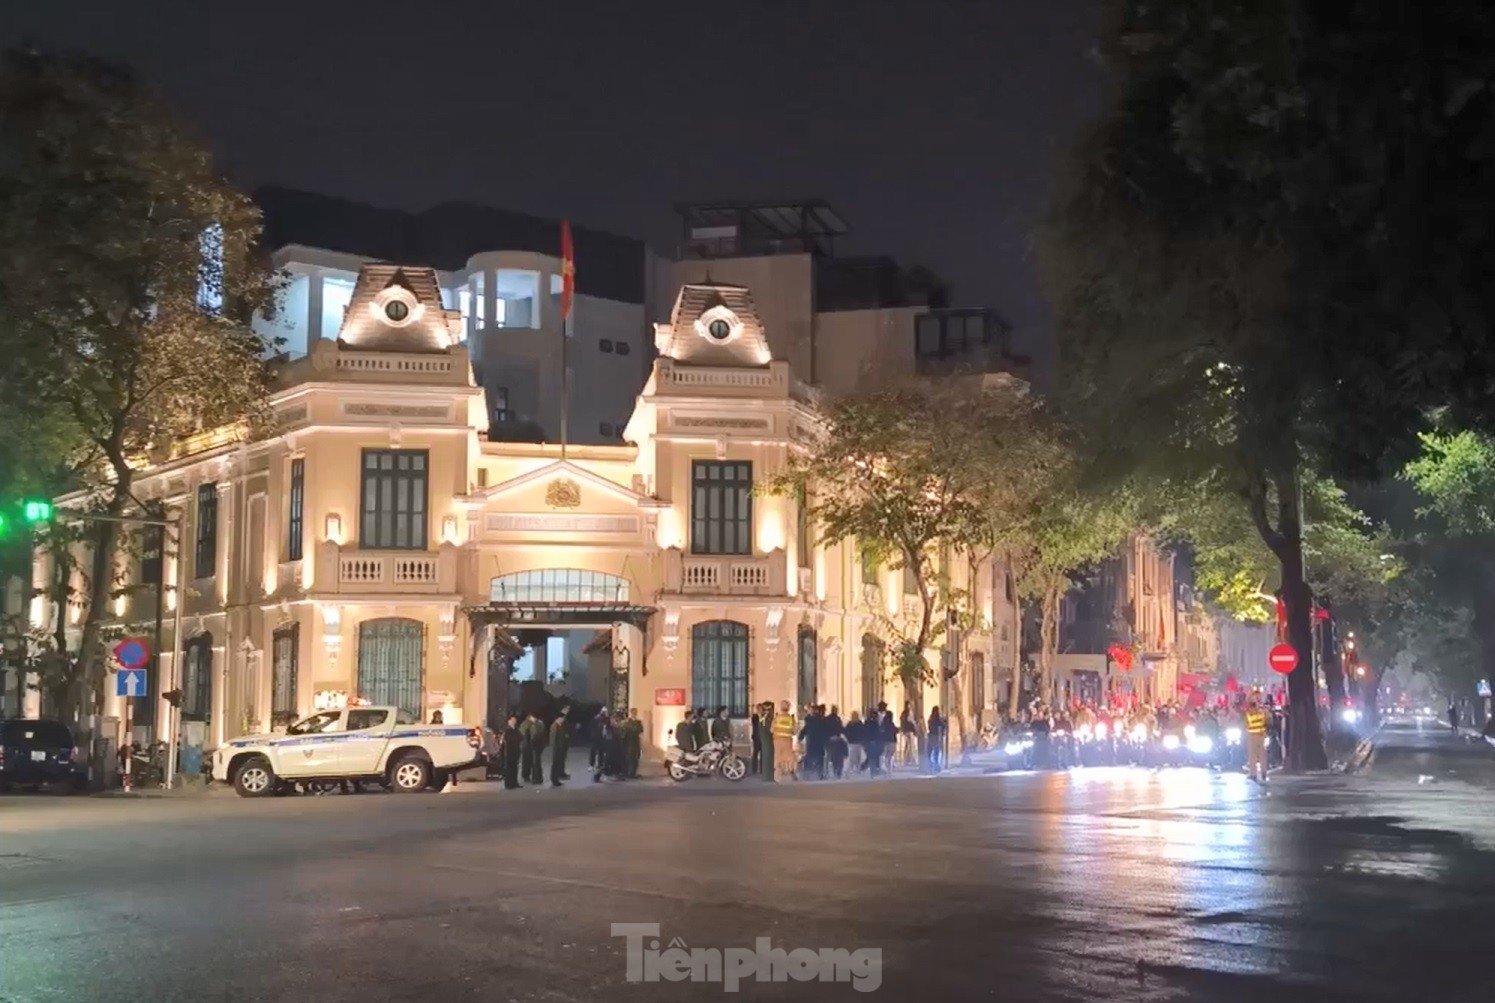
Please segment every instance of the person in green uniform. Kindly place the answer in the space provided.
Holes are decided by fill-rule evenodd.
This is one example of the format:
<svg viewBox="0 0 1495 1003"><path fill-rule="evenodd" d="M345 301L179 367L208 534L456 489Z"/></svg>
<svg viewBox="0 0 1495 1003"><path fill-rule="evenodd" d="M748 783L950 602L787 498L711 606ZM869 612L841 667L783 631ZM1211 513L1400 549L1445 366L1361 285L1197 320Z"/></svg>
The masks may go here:
<svg viewBox="0 0 1495 1003"><path fill-rule="evenodd" d="M773 706L771 702L764 702L759 709L759 720L761 755L761 777L766 781L773 782L775 778L774 752L772 734Z"/></svg>
<svg viewBox="0 0 1495 1003"><path fill-rule="evenodd" d="M533 785L544 784L543 767L541 761L541 753L546 728L533 711L529 711L519 729L523 740L521 772L525 782Z"/></svg>
<svg viewBox="0 0 1495 1003"><path fill-rule="evenodd" d="M623 727L624 775L631 778L637 777L642 747L643 725L639 717L637 708L631 708Z"/></svg>
<svg viewBox="0 0 1495 1003"><path fill-rule="evenodd" d="M560 787L569 776L566 772L566 759L569 748L570 731L568 714L569 706L562 705L557 716L550 726L551 761L550 772L551 786Z"/></svg>

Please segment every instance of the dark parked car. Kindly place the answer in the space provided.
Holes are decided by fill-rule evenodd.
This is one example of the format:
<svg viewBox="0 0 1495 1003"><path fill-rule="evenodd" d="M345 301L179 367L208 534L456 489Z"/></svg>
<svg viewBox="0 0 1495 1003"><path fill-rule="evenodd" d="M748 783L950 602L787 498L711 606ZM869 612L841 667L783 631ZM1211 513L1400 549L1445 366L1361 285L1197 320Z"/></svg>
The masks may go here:
<svg viewBox="0 0 1495 1003"><path fill-rule="evenodd" d="M87 774L83 765L78 762L72 734L67 726L58 721L26 719L7 719L0 722L0 791L7 790L13 785L39 786L45 784L60 784L81 790L86 784Z"/></svg>

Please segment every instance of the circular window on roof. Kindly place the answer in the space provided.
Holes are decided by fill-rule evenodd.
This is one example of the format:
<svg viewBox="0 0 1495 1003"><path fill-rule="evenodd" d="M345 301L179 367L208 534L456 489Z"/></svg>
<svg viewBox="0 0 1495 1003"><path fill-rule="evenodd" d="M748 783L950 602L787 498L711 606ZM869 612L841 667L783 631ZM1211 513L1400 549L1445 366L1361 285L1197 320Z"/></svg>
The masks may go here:
<svg viewBox="0 0 1495 1003"><path fill-rule="evenodd" d="M385 305L384 310L386 316L391 322L398 323L405 321L408 317L410 312L407 304L401 300L397 299L392 299Z"/></svg>
<svg viewBox="0 0 1495 1003"><path fill-rule="evenodd" d="M711 321L708 327L708 331L711 336L718 340L725 340L731 335L731 326L725 319L717 318Z"/></svg>

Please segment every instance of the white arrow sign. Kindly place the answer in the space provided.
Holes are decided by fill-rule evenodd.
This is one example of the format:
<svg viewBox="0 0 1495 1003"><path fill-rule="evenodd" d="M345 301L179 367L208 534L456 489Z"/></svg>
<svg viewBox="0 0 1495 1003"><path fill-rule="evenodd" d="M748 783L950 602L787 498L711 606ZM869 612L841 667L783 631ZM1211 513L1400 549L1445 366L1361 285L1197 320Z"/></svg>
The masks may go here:
<svg viewBox="0 0 1495 1003"><path fill-rule="evenodd" d="M118 696L133 698L142 695L146 687L145 671L140 669L122 670L117 675L116 692Z"/></svg>

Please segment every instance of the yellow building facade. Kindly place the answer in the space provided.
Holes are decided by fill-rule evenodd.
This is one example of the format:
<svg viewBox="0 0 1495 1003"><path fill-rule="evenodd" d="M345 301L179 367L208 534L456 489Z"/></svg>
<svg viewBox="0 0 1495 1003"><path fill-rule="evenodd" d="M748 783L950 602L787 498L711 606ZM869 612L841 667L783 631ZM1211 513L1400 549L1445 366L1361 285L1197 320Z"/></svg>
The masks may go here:
<svg viewBox="0 0 1495 1003"><path fill-rule="evenodd" d="M661 747L686 706L726 706L740 720L761 700L835 704L846 714L882 700L899 709L907 698L887 669L896 624L919 613L896 568L863 568L853 542L824 547L794 498L761 487L818 434L820 394L773 356L749 288L705 282L681 287L670 320L655 326L657 356L619 446L488 441L487 414L453 312L445 310L429 269L365 265L338 335L284 368L270 403L272 426L261 435L204 435L141 471L136 496L185 512L184 540L148 543L118 567L121 583L149 582L159 559L165 643L149 700L134 715L164 734L175 722L162 693L177 689L189 739L210 748L237 734L275 729L315 709L355 699L396 704L423 719L439 708L448 721L501 724L518 637L531 630L582 629L605 632L609 703L640 710L650 744ZM956 559L948 572L978 607L977 627L930 655L934 678L922 700L973 728L995 716L1002 681L1017 663L1018 617L1001 567L968 568ZM153 636L158 587L146 583L115 603L116 626L125 633ZM104 712L121 727L124 700L110 694ZM182 644L170 637L180 595Z"/></svg>

